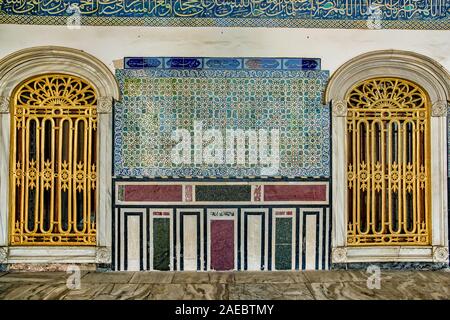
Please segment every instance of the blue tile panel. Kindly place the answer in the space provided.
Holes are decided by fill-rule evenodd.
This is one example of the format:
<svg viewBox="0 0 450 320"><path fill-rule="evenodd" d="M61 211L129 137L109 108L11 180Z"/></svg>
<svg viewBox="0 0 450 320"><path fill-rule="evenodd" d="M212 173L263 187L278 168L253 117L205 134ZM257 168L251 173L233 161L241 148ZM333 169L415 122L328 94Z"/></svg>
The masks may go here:
<svg viewBox="0 0 450 320"><path fill-rule="evenodd" d="M188 58L184 57L173 58L161 57L126 57L124 60L124 69L199 69L222 70L321 70L321 59L317 58L228 58L218 57L202 58L192 57Z"/></svg>
<svg viewBox="0 0 450 320"><path fill-rule="evenodd" d="M245 27L252 26L271 27L364 28L399 28L424 29L448 29L450 4L448 0L380 0L358 0L350 1L334 0L324 1L314 0L310 1L254 0L242 1L238 0L226 1L196 0L126 1L74 0L43 0L25 1L3 0L0 5L1 22L6 23L15 23L7 16L26 17L26 20L16 19L16 23L41 24L67 24L65 17L80 14L82 24L101 25L179 26L240 26Z"/></svg>
<svg viewBox="0 0 450 320"><path fill-rule="evenodd" d="M115 105L114 126L114 174L119 177L161 176L166 177L241 177L264 176L291 177L330 177L330 108L322 103L322 95L329 77L329 71L271 70L241 70L197 69L197 65L208 65L208 59L199 59L200 63L180 59L173 62L178 66L190 66L194 69L162 69L116 70L116 76L121 89L122 99ZM204 155L209 144L205 134L209 130L216 130L214 142L223 143L223 150L215 148L222 154L222 162L206 162L204 156L197 162L198 142L195 134L199 133L204 145L199 153ZM230 131L244 130L245 138L245 163L232 163L225 161L228 151L238 155L237 143L229 149L227 143ZM174 146L180 143L173 135L181 130L186 132L190 140L184 148L188 155L180 163L173 160ZM275 168L272 162L261 162L261 143L267 145L267 155L276 160L277 155L272 147L277 131L279 136L279 161ZM277 67L275 61L281 64L282 59L269 59L266 66ZM252 143L249 138L253 131L258 134L258 142ZM256 163L250 161L250 153L258 153L259 157ZM260 133L265 130L265 139ZM167 59L162 60L167 67ZM200 130L196 125L202 123Z"/></svg>

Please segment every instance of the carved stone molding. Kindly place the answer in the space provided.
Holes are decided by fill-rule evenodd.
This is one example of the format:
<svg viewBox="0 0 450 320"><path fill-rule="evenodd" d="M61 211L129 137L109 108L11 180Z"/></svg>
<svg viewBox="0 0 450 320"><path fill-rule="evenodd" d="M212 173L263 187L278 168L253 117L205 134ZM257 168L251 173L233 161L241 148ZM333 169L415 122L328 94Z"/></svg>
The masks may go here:
<svg viewBox="0 0 450 320"><path fill-rule="evenodd" d="M9 101L8 97L4 96L0 96L0 113L9 113L10 110L9 105Z"/></svg>
<svg viewBox="0 0 450 320"><path fill-rule="evenodd" d="M333 101L332 104L332 110L333 116L339 117L343 117L347 116L347 105L346 101L343 101L339 100L337 101Z"/></svg>
<svg viewBox="0 0 450 320"><path fill-rule="evenodd" d="M96 253L96 263L111 263L111 248L109 247L98 247Z"/></svg>
<svg viewBox="0 0 450 320"><path fill-rule="evenodd" d="M112 113L113 103L113 99L110 97L99 97L97 100L97 112L100 113L105 113L107 114Z"/></svg>
<svg viewBox="0 0 450 320"><path fill-rule="evenodd" d="M324 102L329 103L330 101L345 100L347 90L360 82L371 78L382 77L395 77L409 80L414 82L423 88L429 95L431 101L444 101L449 99L450 95L450 76L444 67L434 60L426 56L412 52L397 50L380 50L362 54L346 62L333 73L330 79L324 94Z"/></svg>
<svg viewBox="0 0 450 320"><path fill-rule="evenodd" d="M8 259L8 247L0 247L0 263L7 263Z"/></svg>
<svg viewBox="0 0 450 320"><path fill-rule="evenodd" d="M449 258L449 251L448 247L440 246L436 246L434 247L433 248L433 261L436 262L448 262Z"/></svg>
<svg viewBox="0 0 450 320"><path fill-rule="evenodd" d="M431 112L431 116L436 117L443 117L447 116L447 108L448 106L447 101L441 100L439 101L437 101L432 104Z"/></svg>
<svg viewBox="0 0 450 320"><path fill-rule="evenodd" d="M332 262L335 263L345 263L347 260L347 249L343 247L332 248Z"/></svg>
<svg viewBox="0 0 450 320"><path fill-rule="evenodd" d="M120 90L114 75L108 67L101 61L95 57L83 51L70 48L55 46L42 46L24 49L13 53L0 60L0 96L10 97L15 87L26 79L40 74L44 71L47 73L61 73L74 75L87 81L95 87L97 92L98 96L112 97L116 100L120 100Z"/></svg>

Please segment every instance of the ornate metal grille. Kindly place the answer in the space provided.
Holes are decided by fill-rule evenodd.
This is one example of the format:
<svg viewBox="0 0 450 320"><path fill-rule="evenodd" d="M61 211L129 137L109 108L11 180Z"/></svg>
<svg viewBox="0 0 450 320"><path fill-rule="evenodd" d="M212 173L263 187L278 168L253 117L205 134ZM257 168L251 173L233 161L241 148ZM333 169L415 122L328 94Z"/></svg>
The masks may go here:
<svg viewBox="0 0 450 320"><path fill-rule="evenodd" d="M96 225L97 143L96 132L97 128L96 95L94 88L83 80L73 76L58 74L41 76L28 80L18 87L14 95L14 113L12 118L11 165L11 186L10 203L11 213L10 244L15 245L96 245Z"/></svg>
<svg viewBox="0 0 450 320"><path fill-rule="evenodd" d="M347 122L347 193L348 215L347 244L351 246L366 245L426 245L430 243L430 157L429 126L430 118L427 95L421 88L409 81L393 78L375 78L357 84L347 96L348 113Z"/></svg>

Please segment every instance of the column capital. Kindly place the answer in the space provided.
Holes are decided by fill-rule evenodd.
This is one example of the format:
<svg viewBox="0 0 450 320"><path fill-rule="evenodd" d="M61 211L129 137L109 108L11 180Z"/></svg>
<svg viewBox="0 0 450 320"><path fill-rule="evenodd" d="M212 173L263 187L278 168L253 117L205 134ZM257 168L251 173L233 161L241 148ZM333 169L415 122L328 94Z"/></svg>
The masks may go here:
<svg viewBox="0 0 450 320"><path fill-rule="evenodd" d="M333 116L339 117L343 117L347 116L347 105L346 101L338 100L333 100L332 103L332 112Z"/></svg>
<svg viewBox="0 0 450 320"><path fill-rule="evenodd" d="M99 113L108 114L112 113L113 105L113 101L112 97L102 96L104 97L99 97L97 100L97 112Z"/></svg>
<svg viewBox="0 0 450 320"><path fill-rule="evenodd" d="M5 96L0 96L0 114L3 113L8 113L10 112L9 103L9 98Z"/></svg>
<svg viewBox="0 0 450 320"><path fill-rule="evenodd" d="M447 116L447 108L448 106L447 101L443 100L438 100L433 103L431 107L431 116L434 117L443 117Z"/></svg>

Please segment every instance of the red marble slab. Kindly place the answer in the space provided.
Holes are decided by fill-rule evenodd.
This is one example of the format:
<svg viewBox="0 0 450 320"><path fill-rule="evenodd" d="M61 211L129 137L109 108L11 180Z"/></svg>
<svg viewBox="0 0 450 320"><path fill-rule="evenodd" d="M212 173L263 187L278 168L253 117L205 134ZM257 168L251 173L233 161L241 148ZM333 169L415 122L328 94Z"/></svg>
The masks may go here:
<svg viewBox="0 0 450 320"><path fill-rule="evenodd" d="M321 185L264 185L264 200L267 201L327 201L327 184Z"/></svg>
<svg viewBox="0 0 450 320"><path fill-rule="evenodd" d="M212 220L211 223L211 269L216 270L234 270L234 220Z"/></svg>
<svg viewBox="0 0 450 320"><path fill-rule="evenodd" d="M182 201L182 185L124 185L124 201L137 201L160 202L171 202Z"/></svg>

